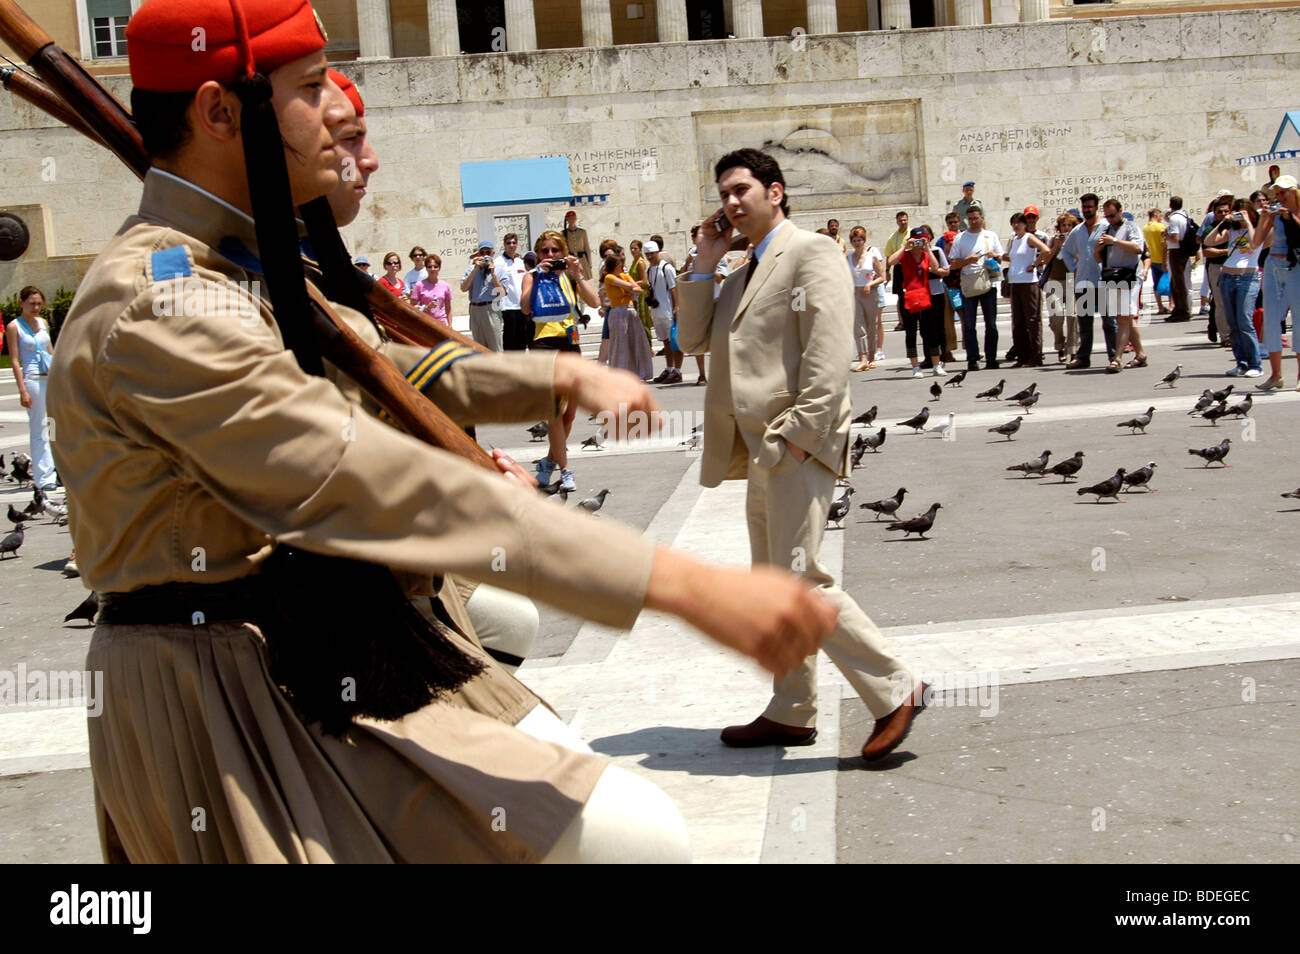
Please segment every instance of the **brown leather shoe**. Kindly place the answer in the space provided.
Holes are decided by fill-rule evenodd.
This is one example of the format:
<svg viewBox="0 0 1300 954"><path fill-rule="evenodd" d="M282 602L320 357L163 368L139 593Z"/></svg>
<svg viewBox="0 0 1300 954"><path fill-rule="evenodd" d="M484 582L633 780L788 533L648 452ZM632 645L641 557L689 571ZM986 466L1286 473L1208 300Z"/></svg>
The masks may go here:
<svg viewBox="0 0 1300 954"><path fill-rule="evenodd" d="M802 746L814 744L817 732L816 727L802 728L787 726L760 716L748 725L729 726L722 731L720 736L723 743L732 747L758 747L771 745L784 746Z"/></svg>
<svg viewBox="0 0 1300 954"><path fill-rule="evenodd" d="M862 751L863 758L868 761L874 761L884 757L895 749L906 737L916 716L926 708L924 701L924 693L927 686L921 682L911 697L890 714L876 721L872 734L864 745Z"/></svg>

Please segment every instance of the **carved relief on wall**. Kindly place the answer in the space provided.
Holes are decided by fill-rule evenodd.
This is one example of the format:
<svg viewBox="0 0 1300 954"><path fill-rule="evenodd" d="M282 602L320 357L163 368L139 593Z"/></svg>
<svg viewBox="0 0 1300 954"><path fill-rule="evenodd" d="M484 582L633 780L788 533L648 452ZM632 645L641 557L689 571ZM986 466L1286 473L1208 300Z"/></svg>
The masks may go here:
<svg viewBox="0 0 1300 954"><path fill-rule="evenodd" d="M886 205L915 206L926 204L921 166L922 148L919 100L697 112L694 116L703 208L716 207L717 195L712 166L725 152L744 147L759 148L776 159L782 168L793 207L799 211L838 210Z"/></svg>

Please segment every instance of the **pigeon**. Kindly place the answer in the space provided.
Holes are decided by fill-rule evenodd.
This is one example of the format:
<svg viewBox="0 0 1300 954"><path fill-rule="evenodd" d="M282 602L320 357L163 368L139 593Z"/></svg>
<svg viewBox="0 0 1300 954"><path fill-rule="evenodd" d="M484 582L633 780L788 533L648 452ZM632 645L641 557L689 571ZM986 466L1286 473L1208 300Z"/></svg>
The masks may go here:
<svg viewBox="0 0 1300 954"><path fill-rule="evenodd" d="M1201 449L1189 449L1188 453L1194 455L1199 456L1206 460L1206 467L1213 462L1219 462L1223 463L1225 467L1230 467L1224 459L1230 451L1230 439L1226 438L1218 446Z"/></svg>
<svg viewBox="0 0 1300 954"><path fill-rule="evenodd" d="M549 425L545 422L540 422L532 426L527 429L531 436L530 442L538 442L546 438L549 432Z"/></svg>
<svg viewBox="0 0 1300 954"><path fill-rule="evenodd" d="M11 478L17 481L20 488L26 483L34 483L31 473L31 463L30 459L25 457L15 457L11 463Z"/></svg>
<svg viewBox="0 0 1300 954"><path fill-rule="evenodd" d="M45 496L43 492L40 488L35 488L33 498L24 509L24 513L34 517L42 514L45 509Z"/></svg>
<svg viewBox="0 0 1300 954"><path fill-rule="evenodd" d="M1150 424L1154 414L1155 409L1152 405L1145 413L1127 421L1117 423L1116 427L1131 427L1131 435L1139 430L1145 435L1145 428Z"/></svg>
<svg viewBox="0 0 1300 954"><path fill-rule="evenodd" d="M860 504L860 509L868 509L874 511L878 516L874 519L879 520L879 515L893 516L899 508L907 492L906 488L900 487L894 496L875 501Z"/></svg>
<svg viewBox="0 0 1300 954"><path fill-rule="evenodd" d="M24 522L28 520L30 516L16 509L11 502L8 506L8 518L11 523L16 524Z"/></svg>
<svg viewBox="0 0 1300 954"><path fill-rule="evenodd" d="M1005 386L1005 379L1001 379L994 387L977 394L977 399L990 398L999 400Z"/></svg>
<svg viewBox="0 0 1300 954"><path fill-rule="evenodd" d="M860 466L861 460L866 450L866 445L853 449L851 452L850 458L851 470L855 469Z"/></svg>
<svg viewBox="0 0 1300 954"><path fill-rule="evenodd" d="M99 600L97 592L93 590L84 600L64 618L64 623L76 620L83 620L93 623L99 608Z"/></svg>
<svg viewBox="0 0 1300 954"><path fill-rule="evenodd" d="M1079 495L1096 495L1098 504L1103 497L1111 497L1119 501L1118 494L1124 482L1125 470L1120 467L1113 476L1099 483L1089 487L1081 487L1075 492Z"/></svg>
<svg viewBox="0 0 1300 954"><path fill-rule="evenodd" d="M950 377L944 386L960 387L965 378L967 377L968 371L961 371L961 372Z"/></svg>
<svg viewBox="0 0 1300 954"><path fill-rule="evenodd" d="M998 433L1006 436L1008 441L1013 440L1013 436L1020 428L1023 417L1018 415L1015 419L1001 425L987 429L991 433Z"/></svg>
<svg viewBox="0 0 1300 954"><path fill-rule="evenodd" d="M688 450L694 450L698 448L702 439L702 435L697 432L693 432L686 441L680 442L679 446L684 446L688 448Z"/></svg>
<svg viewBox="0 0 1300 954"><path fill-rule="evenodd" d="M4 470L6 466L5 457L3 453L0 453L0 475L3 475Z"/></svg>
<svg viewBox="0 0 1300 954"><path fill-rule="evenodd" d="M1015 402L1028 413L1034 404L1036 404L1041 397L1041 393L1035 392Z"/></svg>
<svg viewBox="0 0 1300 954"><path fill-rule="evenodd" d="M1014 402L1018 402L1034 394L1037 390L1037 384L1035 381L1027 388L1011 396L1008 400Z"/></svg>
<svg viewBox="0 0 1300 954"><path fill-rule="evenodd" d="M889 524L886 528L887 531L901 530L905 531L905 538L913 532L917 532L921 539L925 539L925 533L929 531L933 524L937 510L941 508L941 504L935 502L926 512L908 520L900 521Z"/></svg>
<svg viewBox="0 0 1300 954"><path fill-rule="evenodd" d="M1143 467L1128 473L1124 477L1124 482L1128 488L1144 486L1151 492L1156 492L1155 488L1150 486L1150 481L1157 465L1154 461L1150 461Z"/></svg>
<svg viewBox="0 0 1300 954"><path fill-rule="evenodd" d="M1082 467L1084 455L1083 451L1076 451L1073 457L1062 460L1048 469L1046 473L1062 476L1062 483L1066 482L1071 478L1076 476Z"/></svg>
<svg viewBox="0 0 1300 954"><path fill-rule="evenodd" d="M1253 399L1250 394L1246 394L1242 401L1234 405L1227 407L1224 416L1231 415L1235 415L1241 417L1247 417L1253 405Z"/></svg>
<svg viewBox="0 0 1300 954"><path fill-rule="evenodd" d="M1235 388L1235 384L1229 384L1226 388L1218 391L1210 392L1215 402L1225 401L1231 395Z"/></svg>
<svg viewBox="0 0 1300 954"><path fill-rule="evenodd" d="M1222 417L1226 416L1229 412L1227 406L1226 401L1219 401L1216 405L1203 411L1201 415L1203 419L1209 420L1215 426L1217 426L1217 420Z"/></svg>
<svg viewBox="0 0 1300 954"><path fill-rule="evenodd" d="M860 434L855 439L852 446L852 449L856 449L860 447L867 447L865 436Z"/></svg>
<svg viewBox="0 0 1300 954"><path fill-rule="evenodd" d="M603 507L606 497L611 492L607 489L602 489L596 496L588 498L580 502L578 506L590 513L595 514Z"/></svg>
<svg viewBox="0 0 1300 954"><path fill-rule="evenodd" d="M1180 363L1173 370L1163 377L1161 382L1153 387L1159 387L1163 384L1173 388L1176 382L1181 376L1181 371L1182 367Z"/></svg>
<svg viewBox="0 0 1300 954"><path fill-rule="evenodd" d="M1191 411L1187 412L1189 416L1196 415L1208 408L1215 403L1216 403L1210 390L1204 390Z"/></svg>
<svg viewBox="0 0 1300 954"><path fill-rule="evenodd" d="M67 509L66 505L59 505L47 500L45 503L45 514L50 517L52 522L66 521L67 515Z"/></svg>
<svg viewBox="0 0 1300 954"><path fill-rule="evenodd" d="M14 531L7 535L0 542L0 560L4 560L4 555L11 552L17 555L19 548L23 545L24 539L24 527L21 522L15 526Z"/></svg>
<svg viewBox="0 0 1300 954"><path fill-rule="evenodd" d="M955 419L955 414L950 413L938 423L928 428L926 433L937 433L942 435L946 435L954 425Z"/></svg>
<svg viewBox="0 0 1300 954"><path fill-rule="evenodd" d="M539 485L538 489L540 493L546 496L555 496L559 490L562 480L558 480L548 485Z"/></svg>
<svg viewBox="0 0 1300 954"><path fill-rule="evenodd" d="M1280 495L1280 497L1300 500L1300 487L1296 491L1284 493Z"/></svg>
<svg viewBox="0 0 1300 954"><path fill-rule="evenodd" d="M851 485L845 487L843 495L831 503L828 512L828 522L834 522L838 527L842 527L842 521L848 515L850 508L850 499L855 490Z"/></svg>
<svg viewBox="0 0 1300 954"><path fill-rule="evenodd" d="M566 505L571 491L560 489L556 493L551 499L558 501L562 505ZM557 486L561 482L557 481Z"/></svg>
<svg viewBox="0 0 1300 954"><path fill-rule="evenodd" d="M928 407L923 407L917 415L906 421L898 422L896 426L905 426L913 428L916 433L921 432L929 418L929 411Z"/></svg>
<svg viewBox="0 0 1300 954"><path fill-rule="evenodd" d="M599 428L597 432L590 437L584 440L581 445L582 449L592 448L598 451L603 450L604 436L604 428Z"/></svg>
<svg viewBox="0 0 1300 954"><path fill-rule="evenodd" d="M878 407L874 404L870 409L852 420L851 424L860 424L868 427L872 425L877 415Z"/></svg>
<svg viewBox="0 0 1300 954"><path fill-rule="evenodd" d="M937 401L941 399L942 395L942 387L936 382L931 385L929 390L932 396L932 400Z"/></svg>
<svg viewBox="0 0 1300 954"><path fill-rule="evenodd" d="M1044 450L1038 459L1025 462L1007 467L1006 470L1011 471L1021 471L1026 478L1032 474L1043 475L1047 465L1048 460L1051 454L1051 450Z"/></svg>
<svg viewBox="0 0 1300 954"><path fill-rule="evenodd" d="M862 439L865 447L869 449L874 453L878 453L878 449L882 446L886 439L886 428L882 426L877 433L870 435L865 435Z"/></svg>

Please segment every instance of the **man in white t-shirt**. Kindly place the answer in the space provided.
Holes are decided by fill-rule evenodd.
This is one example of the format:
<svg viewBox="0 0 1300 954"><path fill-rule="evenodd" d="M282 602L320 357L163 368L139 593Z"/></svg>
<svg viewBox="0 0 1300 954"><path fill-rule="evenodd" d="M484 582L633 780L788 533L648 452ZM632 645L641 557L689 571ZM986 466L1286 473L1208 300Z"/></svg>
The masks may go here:
<svg viewBox="0 0 1300 954"><path fill-rule="evenodd" d="M655 379L656 383L681 383L682 352L674 348L672 341L672 332L677 312L676 273L671 264L663 260L659 244L652 240L646 242L643 248L649 263L647 272L648 292L651 313L656 335L663 344L667 363L665 370Z"/></svg>
<svg viewBox="0 0 1300 954"><path fill-rule="evenodd" d="M1171 196L1166 231L1166 262L1170 277L1171 312L1165 320L1169 322L1190 321L1189 296L1189 275L1191 262L1194 256L1183 251L1180 246L1183 238L1190 228L1190 219L1183 210L1183 199L1178 196Z"/></svg>
<svg viewBox="0 0 1300 954"><path fill-rule="evenodd" d="M998 333L996 326L998 289L1000 277L990 276L988 291L978 296L968 296L963 287L962 330L969 370L979 370L979 344L976 322L978 309L982 309L984 317L984 352L987 368L993 370L999 367L997 356ZM996 232L985 228L982 204L977 200L972 200L966 209L967 229L954 239L951 251L948 255L950 267L960 269L964 278L978 275L980 269L985 269L985 261L991 257L999 258L1005 253Z"/></svg>
<svg viewBox="0 0 1300 954"><path fill-rule="evenodd" d="M502 254L495 259L494 268L497 277L505 291L501 304L503 327L503 350L527 350L532 339L533 323L522 314L520 301L522 281L527 270L522 257L518 252L519 240L516 233L509 233L504 237Z"/></svg>

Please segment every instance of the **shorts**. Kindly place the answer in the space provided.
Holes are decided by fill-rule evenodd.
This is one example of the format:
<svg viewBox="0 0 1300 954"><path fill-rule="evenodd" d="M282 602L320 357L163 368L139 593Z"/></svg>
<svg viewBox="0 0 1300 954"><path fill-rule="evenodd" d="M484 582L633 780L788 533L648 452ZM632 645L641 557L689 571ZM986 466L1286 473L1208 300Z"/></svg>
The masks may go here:
<svg viewBox="0 0 1300 954"><path fill-rule="evenodd" d="M581 347L568 339L567 335L554 335L542 338L534 339L531 343L531 350L554 350L581 354Z"/></svg>
<svg viewBox="0 0 1300 954"><path fill-rule="evenodd" d="M652 318L656 336L663 342L668 342L670 338L672 330L673 320L671 315L666 316L652 315Z"/></svg>

